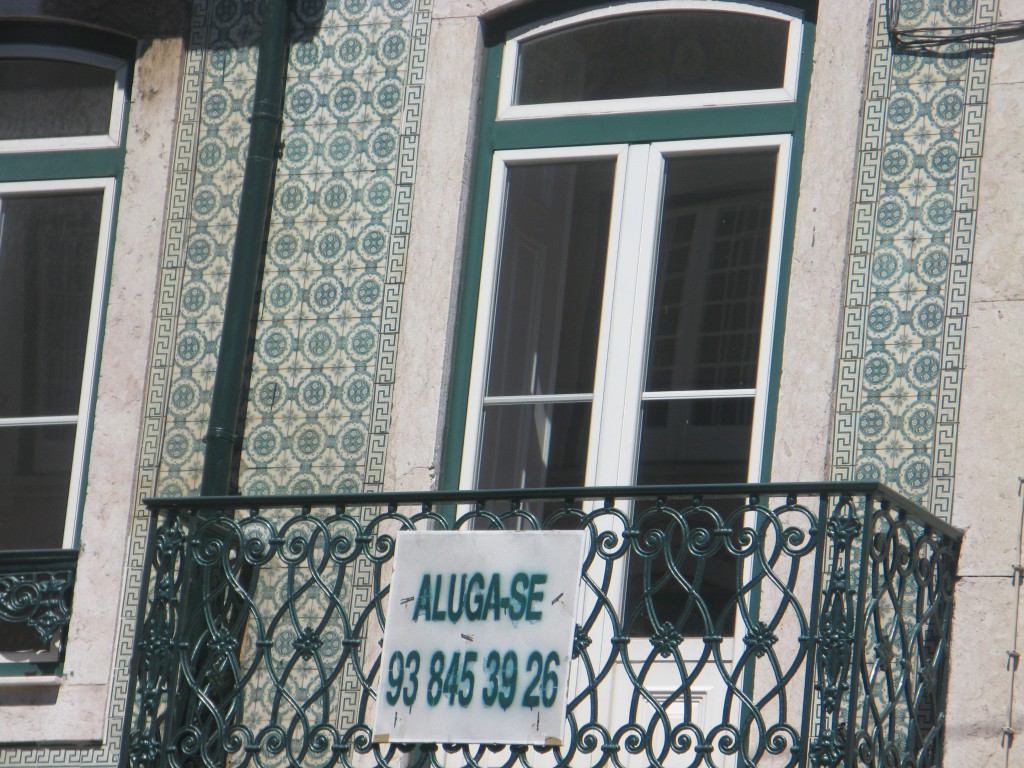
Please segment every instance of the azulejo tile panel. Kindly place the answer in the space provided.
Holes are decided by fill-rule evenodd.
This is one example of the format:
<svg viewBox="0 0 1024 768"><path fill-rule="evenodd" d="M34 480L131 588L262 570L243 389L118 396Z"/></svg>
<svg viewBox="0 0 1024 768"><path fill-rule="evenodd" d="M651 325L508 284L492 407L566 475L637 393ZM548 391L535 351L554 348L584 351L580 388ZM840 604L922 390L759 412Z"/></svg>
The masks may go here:
<svg viewBox="0 0 1024 768"><path fill-rule="evenodd" d="M328 5L320 35L293 48L291 73L287 85L282 158L272 218L272 234L255 343L254 367L247 418L241 484L243 492L287 494L380 489L389 410L393 357L404 274L405 240L392 237L408 230L408 195L416 154L398 151L415 139L419 110L410 108L407 96L423 77L423 56L410 68L410 53L426 45L425 6L410 16L396 15L413 4L396 0L373 7L358 22L346 17L359 7L349 4L336 9ZM361 604L371 592L371 574L358 572L350 574L338 610ZM282 569L262 572L260 588L267 605L277 607L282 585L294 575ZM345 704L358 683L345 668L333 687L337 717L345 719ZM295 670L288 681L297 691L321 687L317 669ZM256 698L245 706L260 711L267 703ZM316 608L308 618L315 625L325 613Z"/></svg>
<svg viewBox="0 0 1024 768"><path fill-rule="evenodd" d="M880 480L945 518L950 518L961 371L979 169L991 53L979 46L949 45L938 55L893 50L886 31L885 2L876 2L855 190L846 297L840 343L836 412L831 455L832 479ZM918 27L983 24L996 20L996 0L903 0L901 26Z"/></svg>
<svg viewBox="0 0 1024 768"><path fill-rule="evenodd" d="M381 488L400 305L431 0L295 0L284 131L247 414L243 491L255 493L300 493ZM198 491L201 463L247 141L261 20L259 0L193 0L171 173L155 331L149 369L140 460L104 745L94 747L15 748L0 750L0 766L115 766L118 762L148 522L141 498L154 495L187 495ZM345 599L363 600L370 587L367 574L355 574L346 587ZM277 584L267 578L268 600Z"/></svg>
<svg viewBox="0 0 1024 768"><path fill-rule="evenodd" d="M398 151L418 130L418 111L408 108L408 95L423 77L423 60L412 53L426 44L425 11L408 0L370 2L327 3L319 33L293 45L287 86L283 147L256 344L243 459L242 492L346 491L380 487L379 471L368 477L367 468L383 461L383 444L370 438L386 434L390 413L373 405L390 399L391 371L379 369L381 351L393 347L403 279L404 251L394 248L393 234L407 228L408 210L399 203L398 186L411 180L415 155Z"/></svg>
<svg viewBox="0 0 1024 768"><path fill-rule="evenodd" d="M429 12L411 0L322 0L297 4L285 102L285 119L257 338L243 458L242 488L286 493L301 472L303 488L328 492L380 486L389 410L392 359L404 270L404 253ZM174 286L177 302L167 309L175 322L171 378L176 395L163 427L174 438L162 448L157 492L170 495L195 494L218 345L219 330L237 214L256 65L255 43L259 29L259 4L251 0L219 0L211 5L204 44L208 50L201 78L195 156L187 210L181 217L187 243L185 265ZM336 434L320 441L321 454L298 423L321 419L322 404L301 393L311 374L317 374L337 406L332 413ZM350 471L337 473L337 434L346 446L362 444L370 455L341 463ZM271 444L262 425L269 421L287 426L280 440ZM267 405L267 377L274 376L273 407ZM376 370L378 350L386 356L385 370Z"/></svg>

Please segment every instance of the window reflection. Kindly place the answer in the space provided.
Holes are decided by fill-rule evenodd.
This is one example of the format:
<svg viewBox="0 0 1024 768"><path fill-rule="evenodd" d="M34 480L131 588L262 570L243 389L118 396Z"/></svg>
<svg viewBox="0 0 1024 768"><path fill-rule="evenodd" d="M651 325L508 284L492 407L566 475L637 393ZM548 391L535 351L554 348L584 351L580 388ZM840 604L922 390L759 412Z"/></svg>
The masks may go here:
<svg viewBox="0 0 1024 768"><path fill-rule="evenodd" d="M516 104L540 104L712 93L780 88L784 85L789 23L776 18L726 12L698 11L645 13L605 18L552 32L521 42Z"/></svg>

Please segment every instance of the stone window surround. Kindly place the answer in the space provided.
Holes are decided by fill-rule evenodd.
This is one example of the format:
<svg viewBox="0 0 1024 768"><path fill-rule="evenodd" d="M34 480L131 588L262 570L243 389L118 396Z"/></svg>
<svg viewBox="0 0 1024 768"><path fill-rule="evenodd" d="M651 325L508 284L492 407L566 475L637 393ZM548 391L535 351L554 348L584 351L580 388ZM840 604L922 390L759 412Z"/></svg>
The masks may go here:
<svg viewBox="0 0 1024 768"><path fill-rule="evenodd" d="M153 169L169 167L182 55L181 39L140 42L135 68L118 216L113 239L105 322L102 336L85 499L81 511L81 539L74 604L62 676L45 680L0 678L0 743L98 743L102 740L111 687L111 671L118 649L114 646L129 543L129 523L135 508L135 463L124 458L135 456L141 436L146 365L158 288L157 282L168 178L153 174ZM24 19L32 9L18 3L9 10ZM39 15L38 20L52 21L52 17Z"/></svg>

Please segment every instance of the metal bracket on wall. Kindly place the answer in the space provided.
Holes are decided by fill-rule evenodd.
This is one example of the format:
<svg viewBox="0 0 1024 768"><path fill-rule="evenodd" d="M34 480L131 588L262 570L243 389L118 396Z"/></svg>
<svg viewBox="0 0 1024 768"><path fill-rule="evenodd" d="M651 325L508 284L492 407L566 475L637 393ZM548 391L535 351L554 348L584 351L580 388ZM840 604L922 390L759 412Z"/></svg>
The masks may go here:
<svg viewBox="0 0 1024 768"><path fill-rule="evenodd" d="M1007 651L1007 669L1010 674L1010 681L1006 723L1001 732L1001 746L1007 750L1007 764L1009 764L1009 750L1012 746L1014 737L1017 731L1013 726L1013 719L1015 680L1021 656L1020 647L1020 613L1022 590L1024 583L1024 538L1024 502L1022 500L1020 520L1017 542L1016 563L1012 565L1011 580L1016 589L1013 640L1013 648ZM1024 477L1019 477L1018 497L1024 496Z"/></svg>

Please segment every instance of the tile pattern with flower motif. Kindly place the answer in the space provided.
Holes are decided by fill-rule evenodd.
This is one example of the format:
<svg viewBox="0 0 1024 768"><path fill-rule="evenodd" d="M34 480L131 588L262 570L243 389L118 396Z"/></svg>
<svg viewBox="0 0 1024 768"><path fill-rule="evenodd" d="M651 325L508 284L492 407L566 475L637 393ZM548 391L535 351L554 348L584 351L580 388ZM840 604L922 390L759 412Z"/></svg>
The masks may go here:
<svg viewBox="0 0 1024 768"><path fill-rule="evenodd" d="M886 29L885 2L878 2L874 17L853 210L846 297L840 340L836 411L831 457L832 480L882 481L945 519L951 516L958 414L979 178L991 55L981 44L946 45L938 55L893 51ZM996 16L996 0L902 0L900 24L905 27L941 27L994 23Z"/></svg>

